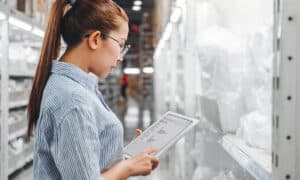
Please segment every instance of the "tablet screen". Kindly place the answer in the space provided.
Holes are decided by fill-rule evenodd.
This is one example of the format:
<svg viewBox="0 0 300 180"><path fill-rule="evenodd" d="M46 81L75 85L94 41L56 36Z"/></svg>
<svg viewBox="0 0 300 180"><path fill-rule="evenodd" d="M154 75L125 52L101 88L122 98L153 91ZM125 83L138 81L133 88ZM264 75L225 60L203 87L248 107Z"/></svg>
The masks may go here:
<svg viewBox="0 0 300 180"><path fill-rule="evenodd" d="M131 155L129 156L133 156L145 150L145 149L152 148L158 149L158 151L162 150L172 139L176 138L176 136L183 132L193 121L186 119L182 117L178 117L171 114L169 114L162 119L156 122L151 126L140 136L134 140L128 145L127 145L125 149L125 153Z"/></svg>

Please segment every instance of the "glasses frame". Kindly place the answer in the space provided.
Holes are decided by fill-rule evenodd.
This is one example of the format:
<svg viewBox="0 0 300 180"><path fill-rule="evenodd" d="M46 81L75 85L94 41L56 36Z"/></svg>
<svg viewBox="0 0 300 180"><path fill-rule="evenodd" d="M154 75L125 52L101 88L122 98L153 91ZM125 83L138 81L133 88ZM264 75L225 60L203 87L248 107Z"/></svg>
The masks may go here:
<svg viewBox="0 0 300 180"><path fill-rule="evenodd" d="M122 56L122 60L123 58L130 48L131 46L130 44L126 44L126 39L124 44L119 41L118 39L111 36L105 33L101 33L101 36L112 39L113 41L117 42L121 50L120 53L121 58ZM84 37L86 38L90 36L92 34L86 34Z"/></svg>

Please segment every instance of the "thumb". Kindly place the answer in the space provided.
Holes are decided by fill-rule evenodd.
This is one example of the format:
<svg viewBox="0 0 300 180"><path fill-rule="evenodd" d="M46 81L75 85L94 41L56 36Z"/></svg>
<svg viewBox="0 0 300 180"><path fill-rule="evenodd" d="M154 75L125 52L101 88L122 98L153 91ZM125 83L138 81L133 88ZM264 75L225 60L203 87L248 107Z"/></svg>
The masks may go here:
<svg viewBox="0 0 300 180"><path fill-rule="evenodd" d="M136 136L140 136L142 134L142 130L138 129L136 129L135 132Z"/></svg>
<svg viewBox="0 0 300 180"><path fill-rule="evenodd" d="M149 154L149 155L158 151L158 150L154 148L150 148L148 149L147 149L143 152L148 154Z"/></svg>

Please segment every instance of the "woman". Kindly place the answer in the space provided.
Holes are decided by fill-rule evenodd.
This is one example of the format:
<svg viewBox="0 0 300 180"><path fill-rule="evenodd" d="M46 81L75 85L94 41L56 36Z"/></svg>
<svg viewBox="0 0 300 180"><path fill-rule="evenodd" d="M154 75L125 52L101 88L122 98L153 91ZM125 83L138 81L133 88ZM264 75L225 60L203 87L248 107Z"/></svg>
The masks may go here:
<svg viewBox="0 0 300 180"><path fill-rule="evenodd" d="M91 72L102 78L106 77L111 70L116 66L118 61L122 61L124 55L129 48L125 44L128 33L128 18L125 12L111 0L56 0L52 6L34 82L28 107L28 116L29 120L28 135L29 137L35 129L34 172L34 179L43 180L51 179L90 180L98 180L103 179L114 180L125 179L130 176L147 175L158 165L158 159L150 155L156 151L153 149L149 149L128 160L122 160L123 142L123 129L121 123L105 103L101 94L98 90L96 81L87 74ZM67 45L67 49L60 59L56 60L59 55L61 36Z"/></svg>

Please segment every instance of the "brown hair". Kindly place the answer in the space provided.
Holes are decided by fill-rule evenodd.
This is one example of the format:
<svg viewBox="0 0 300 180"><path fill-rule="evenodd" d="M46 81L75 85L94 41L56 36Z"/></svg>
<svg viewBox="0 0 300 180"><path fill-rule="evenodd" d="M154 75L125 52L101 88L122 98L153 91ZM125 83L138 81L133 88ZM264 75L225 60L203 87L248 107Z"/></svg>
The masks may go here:
<svg viewBox="0 0 300 180"><path fill-rule="evenodd" d="M28 109L27 108L29 121L27 133L28 139L30 138L39 118L41 102L44 89L48 80L53 60L58 58L61 47L61 35L67 46L67 50L68 50L78 45L82 40L85 34L86 33L91 30L99 30L104 33L108 33L112 30L115 30L119 28L116 20L118 16L128 22L128 18L124 10L111 0L78 0L70 6L70 0L56 0L52 5L44 38L40 56L29 100ZM68 11L64 12L67 7L71 7Z"/></svg>

